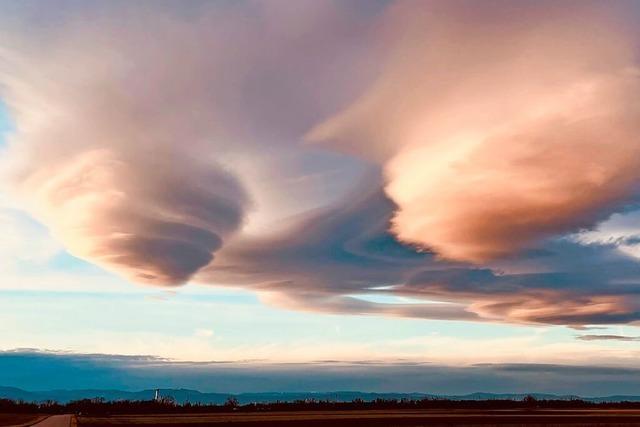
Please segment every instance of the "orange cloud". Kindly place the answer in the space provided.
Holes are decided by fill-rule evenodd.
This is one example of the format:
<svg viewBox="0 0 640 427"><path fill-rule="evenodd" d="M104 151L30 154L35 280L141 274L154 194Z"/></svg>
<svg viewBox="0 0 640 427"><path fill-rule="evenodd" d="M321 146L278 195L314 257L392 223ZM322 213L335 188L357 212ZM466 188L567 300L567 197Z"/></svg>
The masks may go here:
<svg viewBox="0 0 640 427"><path fill-rule="evenodd" d="M592 226L633 195L640 173L640 73L636 63L636 43L625 25L626 3L614 5L594 2L475 2L471 1L427 2L406 1L395 5L390 11L385 34L392 49L383 74L362 97L341 113L314 128L307 136L311 141L322 141L337 149L372 158L383 165L386 180L385 191L398 207L392 220L392 231L401 241L432 249L444 258L480 262L510 254L549 236Z"/></svg>

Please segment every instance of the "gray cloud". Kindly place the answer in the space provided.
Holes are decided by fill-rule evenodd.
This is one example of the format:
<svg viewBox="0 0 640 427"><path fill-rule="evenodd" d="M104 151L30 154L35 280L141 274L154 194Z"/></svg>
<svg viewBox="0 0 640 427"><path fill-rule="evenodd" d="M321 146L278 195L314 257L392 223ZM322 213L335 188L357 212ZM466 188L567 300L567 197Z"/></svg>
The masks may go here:
<svg viewBox="0 0 640 427"><path fill-rule="evenodd" d="M195 279L205 283L221 283L245 287L261 292L265 301L283 307L313 311L439 319L488 321L566 325L577 328L600 324L634 323L640 320L640 294L636 285L640 283L640 265L636 260L617 251L614 245L582 245L567 239L552 239L540 248L482 268L463 263L444 262L430 253L399 244L387 230L394 206L374 184L372 190L359 192L327 209L296 220L289 230L269 238L236 240L220 254L219 258ZM389 303L375 300L387 298L410 298Z"/></svg>
<svg viewBox="0 0 640 427"><path fill-rule="evenodd" d="M320 362L313 363L269 364L257 362L220 362L200 363L178 362L146 356L90 355L23 350L0 352L0 383L8 384L28 390L75 389L116 389L133 390L155 388L190 388L202 391L228 393L251 392L283 392L287 391L310 392L324 392L342 390L355 390L369 392L416 392L453 395L477 392L510 393L522 393L533 392L596 396L616 394L640 395L640 369L623 367L529 364L497 364L454 367L398 361L385 363L370 361L359 363Z"/></svg>
<svg viewBox="0 0 640 427"><path fill-rule="evenodd" d="M581 335L576 337L576 339L586 341L600 341L598 340L607 341L622 341L626 342L631 341L640 341L640 337L635 336L615 335L611 335L607 334L595 335L592 334L588 335Z"/></svg>
<svg viewBox="0 0 640 427"><path fill-rule="evenodd" d="M465 310L464 305L451 303L411 304L385 304L368 301L352 296L356 294L376 294L385 293L377 288L401 283L426 265L435 262L432 254L418 252L397 242L386 230L393 205L378 189L365 188L332 206L298 218L293 226L281 234L269 237L237 239L228 246L217 261L198 275L195 280L206 283L217 283L244 286L262 293L264 301L288 308L337 313L422 317L426 318L477 319L476 315Z"/></svg>

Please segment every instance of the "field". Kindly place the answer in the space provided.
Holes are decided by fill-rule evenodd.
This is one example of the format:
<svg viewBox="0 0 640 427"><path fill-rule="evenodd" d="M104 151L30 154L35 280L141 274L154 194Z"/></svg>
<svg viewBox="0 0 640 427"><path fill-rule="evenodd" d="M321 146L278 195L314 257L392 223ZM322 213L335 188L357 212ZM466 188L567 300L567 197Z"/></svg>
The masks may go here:
<svg viewBox="0 0 640 427"><path fill-rule="evenodd" d="M42 417L32 414L10 414L0 413L0 426L11 426L29 424L36 421Z"/></svg>
<svg viewBox="0 0 640 427"><path fill-rule="evenodd" d="M359 411L286 412L254 413L225 413L177 415L173 414L151 415L123 415L107 417L79 417L79 425L83 427L132 426L157 426L168 427L187 426L191 427L232 425L236 427L309 426L332 426L409 426L414 427L425 426L504 426L585 426L640 426L640 410L538 410L534 411L516 410L497 410L487 411L465 410L365 410Z"/></svg>

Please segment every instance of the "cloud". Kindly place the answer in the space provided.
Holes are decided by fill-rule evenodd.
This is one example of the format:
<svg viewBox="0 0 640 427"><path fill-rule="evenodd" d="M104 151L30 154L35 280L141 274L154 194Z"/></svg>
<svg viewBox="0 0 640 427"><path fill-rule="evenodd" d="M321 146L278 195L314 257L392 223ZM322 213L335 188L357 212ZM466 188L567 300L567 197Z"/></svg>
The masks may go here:
<svg viewBox="0 0 640 427"><path fill-rule="evenodd" d="M242 222L248 203L248 197L238 179L224 169L202 141L218 137L215 126L204 121L213 119L211 110L204 110L204 96L197 96L204 69L195 69L192 76L179 75L177 67L170 67L171 61L186 62L192 69L194 59L184 52L183 58L164 56L159 48L146 41L144 35L127 28L121 32L97 19L96 24L102 31L89 31L71 22L69 32L76 32L73 37L62 34L46 52L28 42L19 49L5 52L2 58L4 96L16 120L17 130L7 155L10 159L10 190L75 255L124 274L135 281L159 284L177 284L186 281L195 271L209 263L225 237L237 230ZM150 28L154 33L161 28Z"/></svg>
<svg viewBox="0 0 640 427"><path fill-rule="evenodd" d="M270 236L238 238L227 247L214 262L195 277L196 282L240 286L260 293L262 301L281 307L309 311L435 319L564 325L580 329L591 325L634 323L640 321L640 301L635 285L639 283L640 264L611 245L583 245L568 239L550 241L543 247L503 261L480 267L465 263L444 261L428 252L421 252L395 241L388 226L396 207L370 179L373 189L361 190L328 208L291 220L289 227Z"/></svg>
<svg viewBox="0 0 640 427"><path fill-rule="evenodd" d="M206 329L200 328L194 332L194 335L198 337L209 338L214 336L214 331L210 329Z"/></svg>
<svg viewBox="0 0 640 427"><path fill-rule="evenodd" d="M365 187L328 207L289 220L290 226L274 234L256 238L251 236L236 239L221 253L219 258L195 277L194 281L246 287L260 293L263 301L282 307L312 311L353 314L370 314L432 318L475 319L475 315L466 311L462 305L447 303L393 305L381 304L356 298L354 294L380 293L375 288L396 284L408 279L414 270L422 268L434 258L429 254L419 253L397 242L387 231L389 218L393 210L393 204L378 190Z"/></svg>
<svg viewBox="0 0 640 427"><path fill-rule="evenodd" d="M596 2L491 2L481 7L470 1L436 2L401 1L395 3L389 12L385 35L391 48L382 75L361 97L341 113L314 128L307 137L340 150L372 159L383 165L386 180L385 193L398 205L392 221L392 231L401 241L432 249L444 258L480 263L525 249L547 237L593 226L635 195L639 176L640 70L637 63L637 38L625 16L635 16L632 4L622 2L606 6Z"/></svg>
<svg viewBox="0 0 640 427"><path fill-rule="evenodd" d="M456 395L476 392L513 393L541 392L589 396L600 396L617 394L640 395L640 370L630 367L612 367L592 365L534 364L482 364L460 367L408 362L382 363L371 361L356 363L325 362L280 364L249 362L205 363L177 362L145 356L127 356L96 354L69 354L27 350L0 352L0 382L29 390L74 389L121 389L128 390L162 388L189 388L209 392L233 393L250 392L328 392L340 390L357 390L367 392L417 392Z"/></svg>
<svg viewBox="0 0 640 427"><path fill-rule="evenodd" d="M594 2L491 2L479 9L473 2L304 2L294 8L287 2L194 2L178 6L162 2L113 3L64 1L56 8L27 1L1 4L0 91L17 124L3 157L3 179L8 191L73 254L136 281L175 286L189 281L246 288L258 292L263 301L284 307L321 312L456 320L567 325L578 329L599 324L636 323L640 320L640 266L631 255L639 233L625 228L617 240L590 234L566 235L590 227L616 211L635 210L640 155L637 51L628 20L636 11L632 2L604 6ZM304 134L321 144L301 144ZM368 185L356 187L362 175Z"/></svg>
<svg viewBox="0 0 640 427"><path fill-rule="evenodd" d="M296 138L325 110L354 89L328 91L351 83L360 48L363 21L348 6L338 7L332 1L304 8L252 3L171 5L145 1L134 4L97 3L88 8L81 2L67 1L53 8L29 1L4 4L0 53L0 82L3 96L17 127L5 156L3 180L9 192L74 255L121 274L135 282L171 285L182 284L212 260L215 253L248 223L250 212L272 219L273 205L285 213L297 208L286 204L313 205L320 202L299 196L305 186L289 182L293 176L300 177L297 165L315 158L308 150L295 148ZM341 41L344 47L331 51L333 71L327 64L328 47L336 45ZM358 170L353 161L341 167ZM325 23L334 31L324 32ZM326 154L318 162L328 162ZM344 177L339 169L336 179Z"/></svg>
<svg viewBox="0 0 640 427"><path fill-rule="evenodd" d="M576 339L586 341L597 341L601 340L608 341L626 341L624 342L633 341L640 341L640 337L633 336L615 335L601 334L603 335L581 335L576 337Z"/></svg>

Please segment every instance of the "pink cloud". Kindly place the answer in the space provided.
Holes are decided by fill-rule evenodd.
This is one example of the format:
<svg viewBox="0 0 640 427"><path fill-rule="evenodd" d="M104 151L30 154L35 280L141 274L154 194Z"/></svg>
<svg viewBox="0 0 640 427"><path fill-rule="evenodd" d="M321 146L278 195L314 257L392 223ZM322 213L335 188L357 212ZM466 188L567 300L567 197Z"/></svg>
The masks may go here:
<svg viewBox="0 0 640 427"><path fill-rule="evenodd" d="M640 177L640 72L636 60L637 43L622 18L628 11L624 2L613 6L595 2L487 2L480 5L471 1L435 2L397 2L389 14L385 33L391 50L381 78L347 109L310 131L309 140L322 141L334 148L374 159L383 165L386 180L385 191L398 206L391 228L399 240L434 250L444 258L483 262L530 246L543 238L594 225L634 194L636 183Z"/></svg>
<svg viewBox="0 0 640 427"><path fill-rule="evenodd" d="M3 159L7 190L36 218L47 226L70 253L138 282L166 285L182 284L211 261L223 244L246 226L249 212L270 220L293 205L316 204L317 192L291 182L307 172L295 170L307 153L296 145L302 132L338 99L346 95L357 63L355 52L364 52L362 30L365 23L353 10L333 2L308 2L306 7L291 7L284 3L191 4L165 7L152 2L114 4L106 2L86 7L70 2L58 8L27 2L8 5L12 13L1 13L0 78L3 99L8 105L18 128ZM38 25L41 14L46 15L47 25ZM326 56L343 57L330 64Z"/></svg>

